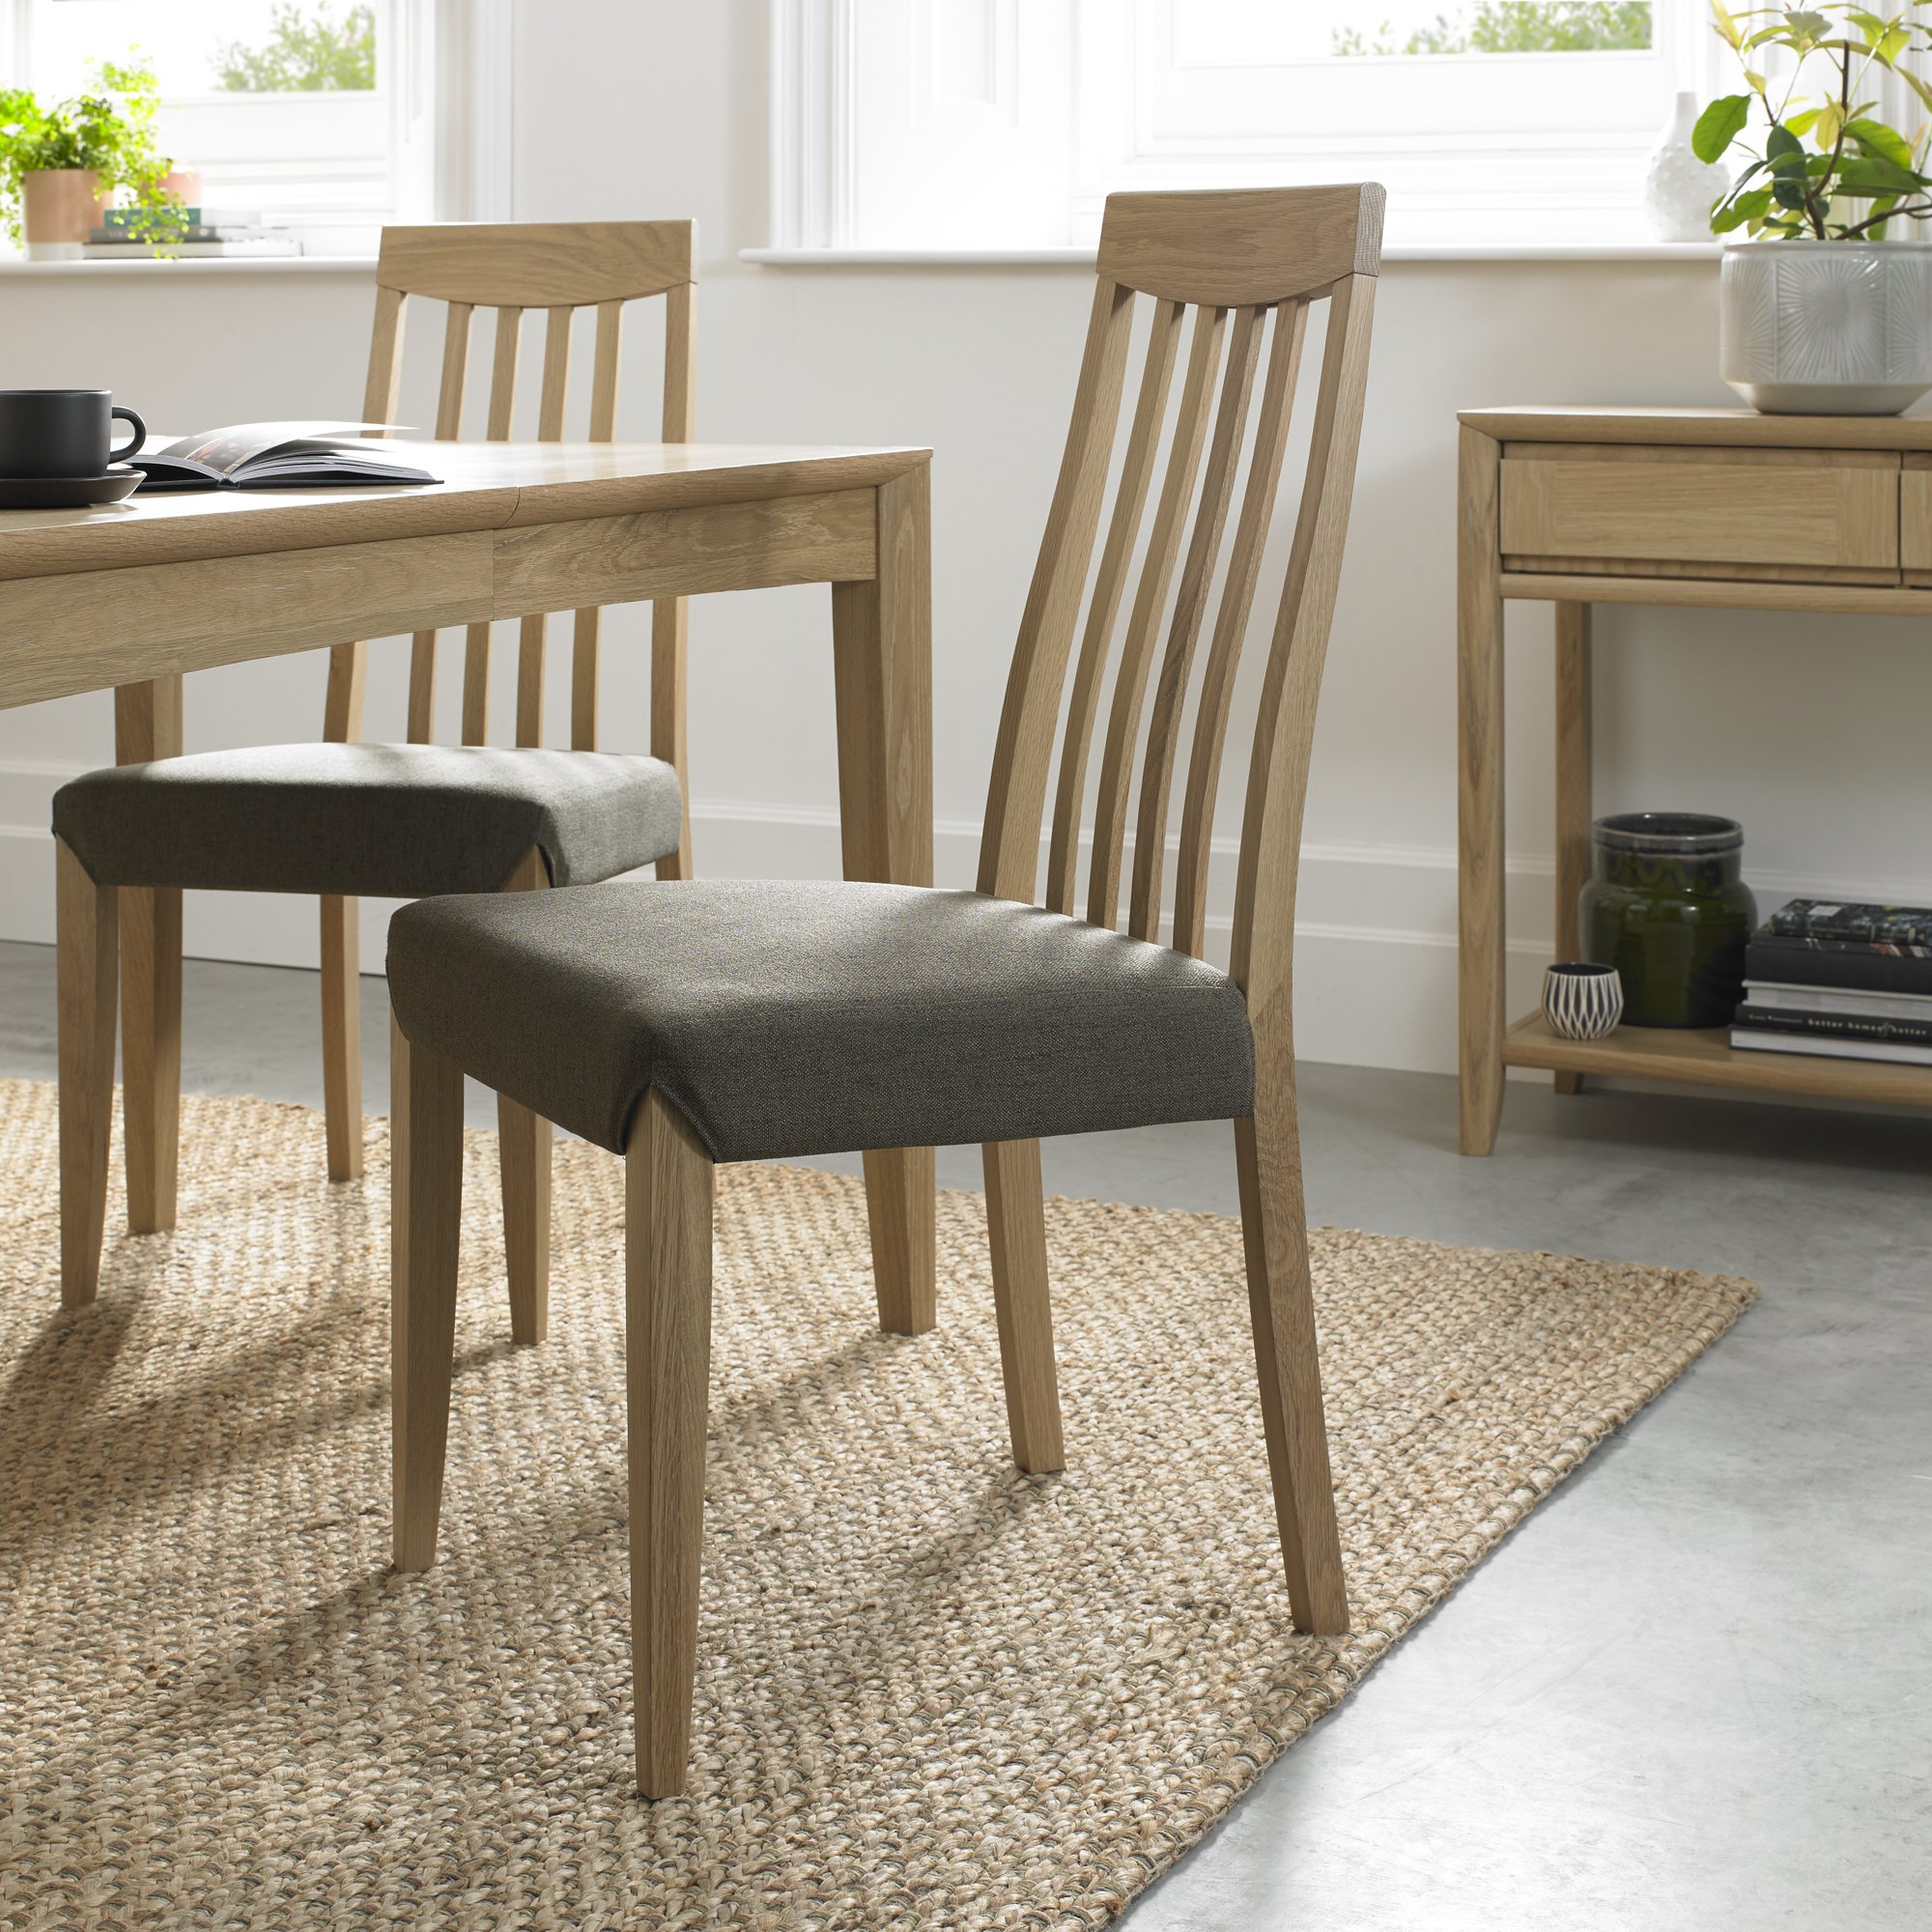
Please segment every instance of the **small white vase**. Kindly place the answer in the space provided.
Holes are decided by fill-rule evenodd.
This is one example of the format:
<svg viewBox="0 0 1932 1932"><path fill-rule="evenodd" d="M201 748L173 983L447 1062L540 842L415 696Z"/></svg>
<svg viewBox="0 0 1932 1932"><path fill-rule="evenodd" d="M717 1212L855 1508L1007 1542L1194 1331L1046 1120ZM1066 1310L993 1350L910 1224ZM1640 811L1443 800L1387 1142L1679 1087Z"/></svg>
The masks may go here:
<svg viewBox="0 0 1932 1932"><path fill-rule="evenodd" d="M1699 161L1691 148L1691 136L1697 117L1697 97L1690 92L1679 92L1650 158L1645 181L1645 210L1653 236L1663 242L1706 242L1711 239L1710 209L1730 184L1726 170L1720 165Z"/></svg>
<svg viewBox="0 0 1932 1932"><path fill-rule="evenodd" d="M1733 242L1724 251L1719 286L1720 375L1752 408L1767 413L1896 414L1932 387L1932 242Z"/></svg>

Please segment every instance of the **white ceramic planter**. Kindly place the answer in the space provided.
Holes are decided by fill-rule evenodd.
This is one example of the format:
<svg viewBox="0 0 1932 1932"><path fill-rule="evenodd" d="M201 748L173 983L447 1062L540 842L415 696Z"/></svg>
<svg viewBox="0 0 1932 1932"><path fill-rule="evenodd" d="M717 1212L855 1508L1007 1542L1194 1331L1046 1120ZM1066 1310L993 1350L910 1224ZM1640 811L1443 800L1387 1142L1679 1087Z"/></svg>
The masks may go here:
<svg viewBox="0 0 1932 1932"><path fill-rule="evenodd" d="M1753 408L1768 413L1893 414L1932 387L1932 242L1747 242L1726 247L1720 274L1720 375Z"/></svg>

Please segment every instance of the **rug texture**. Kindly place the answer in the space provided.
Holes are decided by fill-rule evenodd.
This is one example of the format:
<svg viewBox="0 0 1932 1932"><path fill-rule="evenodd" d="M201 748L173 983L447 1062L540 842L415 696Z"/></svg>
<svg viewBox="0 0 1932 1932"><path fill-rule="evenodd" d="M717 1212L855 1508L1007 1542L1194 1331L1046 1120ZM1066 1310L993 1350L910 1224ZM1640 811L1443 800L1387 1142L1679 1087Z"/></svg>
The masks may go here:
<svg viewBox="0 0 1932 1932"><path fill-rule="evenodd" d="M620 1163L577 1142L558 1145L552 1340L525 1350L509 1345L492 1137L469 1137L458 1359L441 1559L427 1575L388 1572L386 1144L372 1122L366 1183L327 1185L320 1116L244 1099L187 1103L180 1231L139 1240L112 1231L99 1303L58 1313L53 1090L0 1082L0 1927L341 1928L1094 1928L1122 1910L1563 1478L1721 1334L1755 1293L1742 1280L1327 1231L1314 1249L1330 1426L1355 1631L1340 1641L1293 1634L1274 1541L1236 1221L1065 1200L1047 1208L1070 1469L1062 1479L1023 1479L1009 1462L980 1198L940 1198L941 1327L918 1340L876 1331L860 1184L801 1170L740 1167L720 1173L711 1448L691 1792L652 1806L633 1793L626 1582Z"/></svg>

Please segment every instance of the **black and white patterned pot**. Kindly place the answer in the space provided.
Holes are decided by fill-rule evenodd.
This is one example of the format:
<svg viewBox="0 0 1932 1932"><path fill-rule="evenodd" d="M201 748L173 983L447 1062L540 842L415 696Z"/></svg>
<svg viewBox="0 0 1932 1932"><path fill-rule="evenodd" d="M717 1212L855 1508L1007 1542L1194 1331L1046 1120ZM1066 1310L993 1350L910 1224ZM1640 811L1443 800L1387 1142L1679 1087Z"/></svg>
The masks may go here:
<svg viewBox="0 0 1932 1932"><path fill-rule="evenodd" d="M1552 1032L1563 1037L1580 1041L1604 1038L1617 1027L1624 1008L1620 978L1615 967L1580 962L1567 962L1550 965L1546 974L1542 1009Z"/></svg>

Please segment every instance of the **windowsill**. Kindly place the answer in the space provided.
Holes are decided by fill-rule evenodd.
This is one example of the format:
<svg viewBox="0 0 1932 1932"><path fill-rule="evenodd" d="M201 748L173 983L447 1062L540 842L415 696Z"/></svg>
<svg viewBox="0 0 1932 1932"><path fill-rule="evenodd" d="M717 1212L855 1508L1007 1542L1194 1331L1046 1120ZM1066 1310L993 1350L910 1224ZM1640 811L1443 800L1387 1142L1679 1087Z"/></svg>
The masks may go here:
<svg viewBox="0 0 1932 1932"><path fill-rule="evenodd" d="M161 274L201 276L262 273L366 273L375 268L375 256L287 256L175 259L30 261L22 259L0 259L0 276L115 278Z"/></svg>
<svg viewBox="0 0 1932 1932"><path fill-rule="evenodd" d="M1391 244L1382 251L1384 262L1553 263L1616 262L1716 262L1723 251L1717 242L1681 243L1642 242L1508 243L1496 242ZM811 268L867 267L1093 266L1097 256L1094 247L1051 247L965 249L764 247L740 250L738 260L760 265Z"/></svg>

